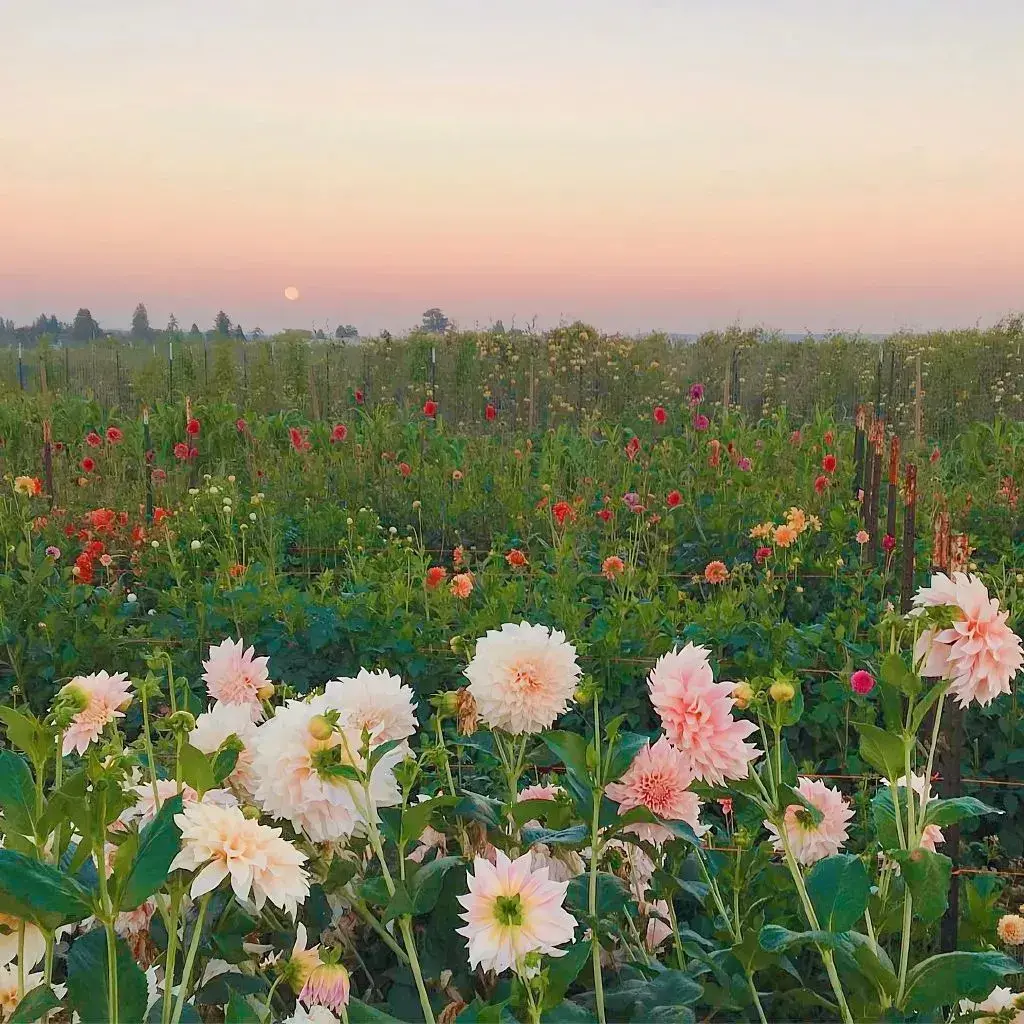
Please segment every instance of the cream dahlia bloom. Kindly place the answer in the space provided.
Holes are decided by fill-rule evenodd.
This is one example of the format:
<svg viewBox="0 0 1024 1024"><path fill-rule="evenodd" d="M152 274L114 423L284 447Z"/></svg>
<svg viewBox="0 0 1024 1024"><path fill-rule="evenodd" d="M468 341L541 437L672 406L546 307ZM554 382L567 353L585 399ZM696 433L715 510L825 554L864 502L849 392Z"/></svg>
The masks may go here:
<svg viewBox="0 0 1024 1024"><path fill-rule="evenodd" d="M244 793L250 794L255 783L252 767L253 745L256 739L257 727L252 719L250 707L244 704L233 704L219 701L209 710L199 715L194 728L189 735L189 744L208 755L214 755L230 737L235 736L243 746L238 755L235 767L226 781Z"/></svg>
<svg viewBox="0 0 1024 1024"><path fill-rule="evenodd" d="M370 795L373 807L367 808L363 788L358 782L321 776L314 762L316 755L331 748L340 748L343 761L364 768L361 758L361 734L350 729L332 733L326 740L313 735L319 718L330 709L326 697L320 696L308 701L289 700L257 732L252 768L256 781L254 797L269 814L289 821L315 843L340 839L360 830L368 815L376 816L376 809L401 803L401 794L394 777L394 768L406 756L398 747L386 753L374 768L371 778Z"/></svg>
<svg viewBox="0 0 1024 1024"><path fill-rule="evenodd" d="M125 673L110 675L105 670L88 675L74 677L60 692L63 697L74 700L80 708L74 716L63 737L62 754L67 755L74 749L80 754L84 754L89 745L97 740L106 724L125 716L121 709L131 701L131 683Z"/></svg>
<svg viewBox="0 0 1024 1024"><path fill-rule="evenodd" d="M800 804L789 805L785 811L784 827L795 859L802 865L810 865L821 859L837 854L848 839L847 824L855 813L838 789L829 788L821 781L800 777L795 790L824 815L822 821L816 825L812 821L810 812ZM782 852L786 848L778 830L773 823L765 821L765 826L774 838L775 850Z"/></svg>
<svg viewBox="0 0 1024 1024"><path fill-rule="evenodd" d="M23 957L23 967L27 971L44 959L46 945L43 933L33 922L24 921L10 914L0 913L0 966L10 965L18 958L20 941L19 937L22 924L24 926Z"/></svg>
<svg viewBox="0 0 1024 1024"><path fill-rule="evenodd" d="M409 739L415 732L418 726L415 710L415 697L411 688L403 684L401 678L383 670L371 671L361 668L355 677L344 677L327 682L324 694L330 707L341 712L341 724L350 727L360 734L365 727L375 743Z"/></svg>
<svg viewBox="0 0 1024 1024"><path fill-rule="evenodd" d="M133 822L138 822L140 829L151 823L156 815L159 805L178 794L178 787L175 779L157 779L156 784L156 794L152 783L140 784L130 787L129 792L135 795L135 803L123 810L111 828L116 831L121 831ZM199 799L197 792L187 784L183 784L181 795L185 806L195 802Z"/></svg>
<svg viewBox="0 0 1024 1024"><path fill-rule="evenodd" d="M672 746L666 737L662 737L652 746L649 742L640 750L619 782L608 785L606 791L609 798L618 803L621 814L637 807L645 807L662 819L683 821L690 825L699 837L708 830L699 820L701 803L696 794L688 790L694 779L690 758ZM659 845L673 836L672 832L664 826L652 823L630 825L628 830L642 838Z"/></svg>
<svg viewBox="0 0 1024 1024"><path fill-rule="evenodd" d="M456 931L468 939L470 965L499 973L509 968L523 969L525 956L534 952L555 956L565 955L559 946L572 941L577 922L562 906L569 882L550 882L547 869L533 870L530 853L511 861L502 851L497 851L495 865L477 856L474 863L474 873L468 876L469 892L458 898L466 912L462 916L468 925Z"/></svg>
<svg viewBox="0 0 1024 1024"><path fill-rule="evenodd" d="M237 899L251 900L260 910L267 900L279 908L294 915L298 904L303 903L309 892L308 875L302 866L307 857L281 837L281 831L245 817L239 808L195 802L174 818L182 834L182 847L169 869L200 870L193 880L189 895L195 898L212 891L227 877Z"/></svg>
<svg viewBox="0 0 1024 1024"><path fill-rule="evenodd" d="M338 1018L325 1006L314 1005L307 1009L297 1004L293 1015L285 1019L284 1024L338 1024Z"/></svg>
<svg viewBox="0 0 1024 1024"><path fill-rule="evenodd" d="M0 1020L7 1020L16 1010L20 1001L19 988L19 969L13 965L0 966ZM26 971L24 977L24 992L28 992L43 982L43 972L30 973Z"/></svg>
<svg viewBox="0 0 1024 1024"><path fill-rule="evenodd" d="M204 672L202 676L209 695L214 701L246 706L254 722L262 721L264 714L259 692L269 685L268 657L256 657L254 647L244 648L244 641L227 639L219 645L210 647L207 661L203 662Z"/></svg>
<svg viewBox="0 0 1024 1024"><path fill-rule="evenodd" d="M477 642L475 654L464 672L470 683L468 689L475 701L481 718L493 729L499 729L514 735L538 732L551 726L560 714L566 711L573 696L581 673L574 646L566 641L565 634L542 625L505 623L499 630L490 630Z"/></svg>
<svg viewBox="0 0 1024 1024"><path fill-rule="evenodd" d="M979 1013L985 1014L975 1018L975 1024L1013 1024L1024 1024L1024 1011L1021 1007L1022 995L1004 987L996 987L981 1003L962 999L958 1005L962 1014Z"/></svg>
<svg viewBox="0 0 1024 1024"><path fill-rule="evenodd" d="M954 608L954 621L948 629L926 629L918 639L914 651L915 662L921 664L921 675L950 680L949 690L962 708L974 700L983 706L1001 694L1010 693L1010 684L1024 663L1021 639L1007 626L1008 612L999 610L998 599L989 597L986 587L977 576L954 572L952 579L941 573L935 573L930 587L922 587L914 597L915 609L948 606Z"/></svg>
<svg viewBox="0 0 1024 1024"><path fill-rule="evenodd" d="M762 753L743 739L758 728L753 722L733 719L731 712L735 702L732 682L714 682L706 648L688 644L681 650L675 650L662 656L655 664L648 679L651 703L659 715L668 741L685 756L695 778L717 786L727 779L742 779L748 776L748 763Z"/></svg>
<svg viewBox="0 0 1024 1024"><path fill-rule="evenodd" d="M997 924L997 935L1004 944L1011 946L1019 946L1024 944L1024 918L1017 914L1006 914L1001 917Z"/></svg>

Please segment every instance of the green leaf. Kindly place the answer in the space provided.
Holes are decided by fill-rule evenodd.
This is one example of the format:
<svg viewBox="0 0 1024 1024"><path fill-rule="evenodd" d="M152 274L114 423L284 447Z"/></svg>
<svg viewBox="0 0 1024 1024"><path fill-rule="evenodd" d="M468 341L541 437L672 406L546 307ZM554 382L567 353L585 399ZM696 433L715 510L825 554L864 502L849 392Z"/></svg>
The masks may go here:
<svg viewBox="0 0 1024 1024"><path fill-rule="evenodd" d="M539 736L555 757L559 759L566 769L566 782L572 792L579 797L591 791L593 782L592 774L588 768L587 759L588 744L585 738L580 734L557 730L543 733Z"/></svg>
<svg viewBox="0 0 1024 1024"><path fill-rule="evenodd" d="M5 829L17 832L25 837L32 837L35 832L35 790L32 776L28 765L24 759L10 750L0 750L0 806L3 810Z"/></svg>
<svg viewBox="0 0 1024 1024"><path fill-rule="evenodd" d="M557 801L542 799L529 799L524 801L519 801L512 806L511 813L514 821L521 826L525 823L532 820L543 820L554 810L559 806Z"/></svg>
<svg viewBox="0 0 1024 1024"><path fill-rule="evenodd" d="M580 845L588 840L590 833L589 827L583 825L578 825L556 831L543 828L523 828L522 833L523 842L528 845L542 843L549 846L556 845Z"/></svg>
<svg viewBox="0 0 1024 1024"><path fill-rule="evenodd" d="M216 782L212 762L208 756L190 744L186 743L182 747L180 755L181 772L183 780L194 789L201 797L209 790L215 788Z"/></svg>
<svg viewBox="0 0 1024 1024"><path fill-rule="evenodd" d="M579 940L568 948L563 956L548 959L546 971L547 977L547 985L544 998L543 1009L551 1009L562 1001L567 991L591 958L592 944L590 940Z"/></svg>
<svg viewBox="0 0 1024 1024"><path fill-rule="evenodd" d="M113 1017L108 1004L108 990L106 979L108 975L107 942L105 932L98 927L73 941L67 958L68 972L68 1002L79 1012L83 1024L107 1024ZM141 1021L145 1018L148 999L148 989L145 975L136 963L123 939L116 939L117 1002L117 1018L124 1022Z"/></svg>
<svg viewBox="0 0 1024 1024"><path fill-rule="evenodd" d="M481 822L488 828L497 828L502 821L502 805L500 801L468 791L464 790L459 801L455 807L456 815Z"/></svg>
<svg viewBox="0 0 1024 1024"><path fill-rule="evenodd" d="M542 1024L596 1024L597 1019L593 1012L570 1000L565 1000L551 1008L543 1011L540 1019Z"/></svg>
<svg viewBox="0 0 1024 1024"><path fill-rule="evenodd" d="M942 1006L950 1006L964 998L976 1002L983 1000L1004 977L1021 973L1021 965L1015 960L999 952L970 952L959 951L932 956L912 967L907 976L907 985L902 1009L909 1012L927 1012Z"/></svg>
<svg viewBox="0 0 1024 1024"><path fill-rule="evenodd" d="M650 742L650 737L630 732L624 732L618 736L610 757L605 782L616 782L629 769L640 750Z"/></svg>
<svg viewBox="0 0 1024 1024"><path fill-rule="evenodd" d="M439 857L422 865L415 865L410 862L410 867L416 867L415 873L408 872L408 887L413 915L426 914L433 909L440 895L444 877L449 870L462 862L461 857Z"/></svg>
<svg viewBox="0 0 1024 1024"><path fill-rule="evenodd" d="M915 705L911 720L910 732L916 736L928 712L938 699L947 690L947 684L943 683L931 687L922 699Z"/></svg>
<svg viewBox="0 0 1024 1024"><path fill-rule="evenodd" d="M452 807L458 804L458 798L451 796L439 796L425 801L407 806L402 814L401 833L401 840L403 844L408 845L417 841L429 823L435 811L447 807Z"/></svg>
<svg viewBox="0 0 1024 1024"><path fill-rule="evenodd" d="M952 864L949 857L921 848L909 852L904 850L892 851L891 856L900 864L901 874L911 894L914 914L925 924L933 923L941 918L947 906Z"/></svg>
<svg viewBox="0 0 1024 1024"><path fill-rule="evenodd" d="M137 851L120 889L119 908L125 911L136 908L161 887L167 877L170 865L180 849L181 833L174 821L174 816L182 812L182 795L176 795L163 802L155 818L140 832Z"/></svg>
<svg viewBox="0 0 1024 1024"><path fill-rule="evenodd" d="M27 754L35 762L42 762L49 754L52 742L44 725L36 719L9 706L0 706L0 720L6 725L8 741Z"/></svg>
<svg viewBox="0 0 1024 1024"><path fill-rule="evenodd" d="M811 869L806 878L806 887L821 928L833 932L845 932L852 928L856 922L862 918L868 906L871 884L863 862L858 857L848 854L839 854L819 860Z"/></svg>
<svg viewBox="0 0 1024 1024"><path fill-rule="evenodd" d="M796 789L787 785L779 785L778 790L778 799L783 810L795 804L800 806L809 814L811 821L814 825L820 824L824 818L823 812L813 804Z"/></svg>
<svg viewBox="0 0 1024 1024"><path fill-rule="evenodd" d="M402 739L393 739L382 743L372 748L369 755L367 771L372 774L374 768L387 754L401 745L405 741Z"/></svg>
<svg viewBox="0 0 1024 1024"><path fill-rule="evenodd" d="M26 993L9 1019L7 1024L32 1024L43 1018L46 1013L62 1005L62 1001L57 997L50 985L41 984Z"/></svg>
<svg viewBox="0 0 1024 1024"><path fill-rule="evenodd" d="M887 730L895 733L902 732L904 725L901 693L898 689L880 679L878 685L879 698L883 714L883 721Z"/></svg>
<svg viewBox="0 0 1024 1024"><path fill-rule="evenodd" d="M214 758L213 765L213 777L215 785L219 785L230 776L237 766L239 751L233 747L227 747L218 751Z"/></svg>
<svg viewBox="0 0 1024 1024"><path fill-rule="evenodd" d="M902 778L905 773L905 750L903 737L865 723L855 723L861 735L860 754L863 760L877 770L890 781Z"/></svg>
<svg viewBox="0 0 1024 1024"><path fill-rule="evenodd" d="M385 923L399 917L413 914L412 900L403 882L397 879L394 881L395 893L389 898L380 918Z"/></svg>
<svg viewBox="0 0 1024 1024"><path fill-rule="evenodd" d="M892 652L885 656L880 667L880 678L889 685L894 687L910 697L914 697L921 687L921 679L907 667L899 653Z"/></svg>
<svg viewBox="0 0 1024 1024"><path fill-rule="evenodd" d="M360 898L372 905L385 906L391 898L385 880L382 875L375 875L362 881L359 887Z"/></svg>
<svg viewBox="0 0 1024 1024"><path fill-rule="evenodd" d="M253 1024L255 1017L252 1009L243 996L236 992L232 992L228 1001L225 1014L224 1024Z"/></svg>
<svg viewBox="0 0 1024 1024"><path fill-rule="evenodd" d="M1002 811L992 807L973 797L965 796L947 799L931 800L925 810L924 820L926 824L935 824L941 827L954 824L966 818L980 816L988 814L1002 814Z"/></svg>
<svg viewBox="0 0 1024 1024"><path fill-rule="evenodd" d="M234 971L226 971L211 978L194 996L194 1000L197 1005L214 1005L221 1006L229 1002L234 995L260 994L268 991L268 984L263 977L247 975Z"/></svg>
<svg viewBox="0 0 1024 1024"><path fill-rule="evenodd" d="M842 933L836 933L827 931L815 930L796 932L778 925L766 925L761 928L759 935L759 941L762 948L770 952L780 952L789 948L809 944L814 944L831 949L837 948L843 941L844 937Z"/></svg>
<svg viewBox="0 0 1024 1024"><path fill-rule="evenodd" d="M52 867L15 851L0 849L0 911L35 922L45 931L51 931L61 925L79 921L91 915L93 911L89 894L71 878Z"/></svg>
<svg viewBox="0 0 1024 1024"><path fill-rule="evenodd" d="M336 854L331 861L324 883L325 892L332 893L344 887L358 873L360 865L356 860L341 856Z"/></svg>
<svg viewBox="0 0 1024 1024"><path fill-rule="evenodd" d="M623 909L631 899L628 887L620 878L607 872L598 872L596 880L596 910L600 917ZM589 913L589 877L584 875L570 880L567 891L566 902L568 906L583 913Z"/></svg>
<svg viewBox="0 0 1024 1024"><path fill-rule="evenodd" d="M403 1024L399 1020L351 996L347 1008L349 1024Z"/></svg>
<svg viewBox="0 0 1024 1024"><path fill-rule="evenodd" d="M894 850L900 848L899 836L896 825L896 813L891 788L882 786L877 790L871 801L872 816L877 837L883 849L888 850Z"/></svg>

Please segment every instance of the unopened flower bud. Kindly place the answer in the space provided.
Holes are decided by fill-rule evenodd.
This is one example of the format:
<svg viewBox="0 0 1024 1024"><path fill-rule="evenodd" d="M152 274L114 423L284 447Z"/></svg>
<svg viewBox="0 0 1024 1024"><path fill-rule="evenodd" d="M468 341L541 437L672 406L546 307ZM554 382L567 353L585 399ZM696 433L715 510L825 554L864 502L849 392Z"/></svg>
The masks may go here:
<svg viewBox="0 0 1024 1024"><path fill-rule="evenodd" d="M185 710L180 710L171 714L166 720L166 725L172 732L186 734L190 733L195 727L195 717L189 712Z"/></svg>
<svg viewBox="0 0 1024 1024"><path fill-rule="evenodd" d="M274 684L268 681L260 686L257 691L257 695L259 699L264 701L269 700L273 697L275 690Z"/></svg>
<svg viewBox="0 0 1024 1024"><path fill-rule="evenodd" d="M436 694L430 698L430 703L437 711L441 718L445 718L454 717L458 712L461 702L458 691L445 691Z"/></svg>
<svg viewBox="0 0 1024 1024"><path fill-rule="evenodd" d="M795 696L795 687L790 683L783 680L778 680L771 685L769 692L771 697L776 703L783 704L791 702Z"/></svg>
<svg viewBox="0 0 1024 1024"><path fill-rule="evenodd" d="M742 710L746 709L750 704L754 697L754 691L748 682L739 682L733 688L732 695L735 701L735 705L737 709Z"/></svg>
<svg viewBox="0 0 1024 1024"><path fill-rule="evenodd" d="M326 741L331 737L334 731L334 725L323 715L317 715L310 720L308 728L313 738L319 741Z"/></svg>
<svg viewBox="0 0 1024 1024"><path fill-rule="evenodd" d="M250 820L257 820L260 816L261 813L259 808L251 804L242 806L242 812L244 817Z"/></svg>

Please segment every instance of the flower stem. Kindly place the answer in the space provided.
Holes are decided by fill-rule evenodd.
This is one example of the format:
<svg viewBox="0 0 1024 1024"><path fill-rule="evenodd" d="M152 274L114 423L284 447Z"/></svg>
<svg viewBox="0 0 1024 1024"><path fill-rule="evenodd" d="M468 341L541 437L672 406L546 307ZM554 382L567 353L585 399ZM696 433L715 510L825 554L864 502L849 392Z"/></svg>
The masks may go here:
<svg viewBox="0 0 1024 1024"><path fill-rule="evenodd" d="M161 1018L162 1024L170 1024L172 1002L171 990L173 982L178 944L178 919L180 907L180 893L176 890L172 893L170 905L169 919L165 922L168 934L168 943L165 960L162 1009Z"/></svg>
<svg viewBox="0 0 1024 1024"><path fill-rule="evenodd" d="M592 954L596 1005L599 1024L606 1024L601 959L601 948L597 930L597 884L599 843L598 836L600 825L600 809L603 790L599 789L592 794L594 803L591 834L591 852L588 903L589 914L592 921Z"/></svg>
<svg viewBox="0 0 1024 1024"><path fill-rule="evenodd" d="M171 1024L176 1024L180 1021L192 971L200 942L203 925L207 908L212 894L207 892L200 899L199 910L192 937L186 957L178 995L173 1014ZM169 980L165 978L165 987Z"/></svg>
<svg viewBox="0 0 1024 1024"><path fill-rule="evenodd" d="M402 915L399 919L399 924L409 957L409 965L414 977L425 1021L429 1024L435 1024L435 1019L425 986L418 958L409 915Z"/></svg>

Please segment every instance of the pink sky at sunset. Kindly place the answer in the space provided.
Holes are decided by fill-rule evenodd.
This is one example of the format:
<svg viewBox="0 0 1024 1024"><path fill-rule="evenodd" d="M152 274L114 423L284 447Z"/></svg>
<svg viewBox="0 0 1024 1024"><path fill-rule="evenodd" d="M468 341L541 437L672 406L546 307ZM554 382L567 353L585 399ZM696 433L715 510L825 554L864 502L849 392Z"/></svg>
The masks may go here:
<svg viewBox="0 0 1024 1024"><path fill-rule="evenodd" d="M220 307L248 329L355 323L365 332L410 326L427 306L440 305L461 324L584 318L606 329L695 331L740 320L789 330L842 328L872 331L989 322L1024 304L1024 140L1015 127L1024 104L1024 6L1016 2L763 3L387 2L359 6L324 0L149 3L44 1L0 14L7 52L0 68L0 94L7 98L0 138L0 314L23 322L46 310L68 320L85 304L104 326L126 326L136 301L146 301L152 321L209 322ZM298 303L283 298L288 284L300 288Z"/></svg>

